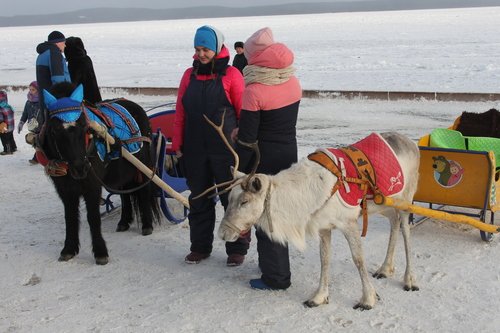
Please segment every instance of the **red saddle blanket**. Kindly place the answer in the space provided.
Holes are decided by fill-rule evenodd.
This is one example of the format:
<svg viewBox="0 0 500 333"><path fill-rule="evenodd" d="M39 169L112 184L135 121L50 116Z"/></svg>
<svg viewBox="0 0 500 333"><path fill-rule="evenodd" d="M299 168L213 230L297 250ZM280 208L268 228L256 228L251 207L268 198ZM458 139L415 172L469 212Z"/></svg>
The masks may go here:
<svg viewBox="0 0 500 333"><path fill-rule="evenodd" d="M373 167L376 178L376 185L384 196L391 196L400 193L404 186L404 176L399 162L393 150L383 138L378 133L373 133L352 145L363 152L369 160ZM358 178L357 172L357 168L347 155L341 149L331 148L317 150L329 156L336 164L344 177ZM336 193L346 206L356 206L361 203L363 192L358 184L350 183L344 181ZM373 197L370 189L369 194L368 198ZM360 164L364 161L358 161Z"/></svg>

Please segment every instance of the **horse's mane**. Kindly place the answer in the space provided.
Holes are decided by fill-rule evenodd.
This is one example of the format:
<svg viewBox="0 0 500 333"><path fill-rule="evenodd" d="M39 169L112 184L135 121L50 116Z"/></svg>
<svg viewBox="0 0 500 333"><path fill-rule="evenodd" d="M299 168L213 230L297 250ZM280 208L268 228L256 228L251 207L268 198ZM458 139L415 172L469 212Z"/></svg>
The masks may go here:
<svg viewBox="0 0 500 333"><path fill-rule="evenodd" d="M64 81L66 82L61 82L54 85L49 89L48 90L52 95L58 99L61 98L70 96L73 91L75 90L76 86L76 85L70 82Z"/></svg>

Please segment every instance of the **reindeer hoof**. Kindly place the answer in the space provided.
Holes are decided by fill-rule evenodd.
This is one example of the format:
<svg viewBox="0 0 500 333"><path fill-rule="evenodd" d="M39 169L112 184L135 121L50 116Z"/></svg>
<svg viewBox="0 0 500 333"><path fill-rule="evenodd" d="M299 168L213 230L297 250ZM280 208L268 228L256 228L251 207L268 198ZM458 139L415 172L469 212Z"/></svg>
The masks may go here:
<svg viewBox="0 0 500 333"><path fill-rule="evenodd" d="M144 236L151 235L153 231L153 228L151 227L147 228L143 228L142 231L142 235Z"/></svg>
<svg viewBox="0 0 500 333"><path fill-rule="evenodd" d="M61 254L59 258L58 257L58 261L63 262L71 260L76 255L72 254Z"/></svg>
<svg viewBox="0 0 500 333"><path fill-rule="evenodd" d="M109 261L109 257L96 257L95 260L96 260L96 264L99 265L106 265Z"/></svg>
<svg viewBox="0 0 500 333"><path fill-rule="evenodd" d="M387 275L382 273L375 273L371 276L378 279L383 279L387 278Z"/></svg>
<svg viewBox="0 0 500 333"><path fill-rule="evenodd" d="M352 308L354 309L358 309L362 311L367 310L371 310L373 307L369 305L359 303L357 304Z"/></svg>
<svg viewBox="0 0 500 333"><path fill-rule="evenodd" d="M311 308L319 306L320 305L310 300L307 301L304 301L303 304L305 307Z"/></svg>
<svg viewBox="0 0 500 333"><path fill-rule="evenodd" d="M405 285L404 288L405 291L419 291L419 287L417 286L411 286L411 287L407 285Z"/></svg>
<svg viewBox="0 0 500 333"><path fill-rule="evenodd" d="M130 225L128 224L118 224L116 230L117 232L121 232L126 231L130 228Z"/></svg>

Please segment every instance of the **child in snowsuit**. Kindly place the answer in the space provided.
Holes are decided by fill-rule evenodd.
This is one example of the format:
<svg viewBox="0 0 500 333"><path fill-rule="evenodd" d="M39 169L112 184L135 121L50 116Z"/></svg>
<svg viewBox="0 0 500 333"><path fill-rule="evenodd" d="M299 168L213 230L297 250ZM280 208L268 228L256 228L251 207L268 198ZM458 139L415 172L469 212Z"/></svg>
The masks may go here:
<svg viewBox="0 0 500 333"><path fill-rule="evenodd" d="M4 150L0 154L1 155L10 155L14 153L17 149L13 134L14 128L14 110L8 103L7 95L6 91L2 90L0 92L0 137Z"/></svg>
<svg viewBox="0 0 500 333"><path fill-rule="evenodd" d="M29 91L27 96L27 100L20 120L17 127L18 134L22 131L24 124L27 123L28 131L31 132L26 135L26 141L29 143L34 136L38 134L40 130L40 126L43 122L43 115L40 109L38 85L36 81L32 81L29 86ZM37 164L36 154L28 161L32 164Z"/></svg>

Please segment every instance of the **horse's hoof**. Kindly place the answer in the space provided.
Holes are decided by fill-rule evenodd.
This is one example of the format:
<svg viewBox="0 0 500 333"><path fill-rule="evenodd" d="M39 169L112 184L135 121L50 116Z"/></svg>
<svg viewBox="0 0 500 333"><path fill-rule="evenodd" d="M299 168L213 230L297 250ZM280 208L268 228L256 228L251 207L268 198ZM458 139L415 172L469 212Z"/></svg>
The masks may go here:
<svg viewBox="0 0 500 333"><path fill-rule="evenodd" d="M143 228L142 231L142 235L144 236L151 235L153 231L153 228Z"/></svg>
<svg viewBox="0 0 500 333"><path fill-rule="evenodd" d="M76 255L70 254L61 254L59 258L58 257L58 261L63 262L71 260Z"/></svg>
<svg viewBox="0 0 500 333"><path fill-rule="evenodd" d="M96 260L96 264L99 265L106 265L109 261L109 257L96 257L95 260Z"/></svg>
<svg viewBox="0 0 500 333"><path fill-rule="evenodd" d="M126 224L127 225L119 224L118 223L116 230L117 232L121 232L126 231L130 228L130 225Z"/></svg>

